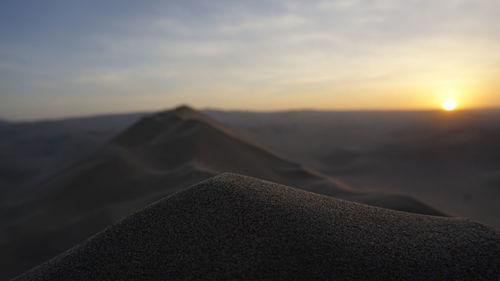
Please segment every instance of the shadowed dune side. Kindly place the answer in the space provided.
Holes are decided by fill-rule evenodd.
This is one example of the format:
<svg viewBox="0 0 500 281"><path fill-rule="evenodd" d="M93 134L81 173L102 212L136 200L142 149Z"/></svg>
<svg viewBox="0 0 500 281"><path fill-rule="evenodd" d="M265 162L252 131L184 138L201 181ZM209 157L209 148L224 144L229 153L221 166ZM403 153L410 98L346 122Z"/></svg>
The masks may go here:
<svg viewBox="0 0 500 281"><path fill-rule="evenodd" d="M200 183L187 190L160 201L112 226L72 249L18 277L15 281L72 280L221 280L428 280L497 280L500 276L500 234L491 228L464 219L427 216L389 210L341 200L235 174L223 174Z"/></svg>
<svg viewBox="0 0 500 281"><path fill-rule="evenodd" d="M241 137L235 132L202 113L185 106L173 110L147 116L120 134L98 153L54 175L38 188L25 196L26 200L6 208L0 231L4 233L0 246L0 267L9 269L4 274L17 274L49 258L86 238L103 228L161 198L184 189L197 182L223 172L234 172L297 187L309 191L376 206L422 214L438 215L442 213L414 199L404 196L360 191L350 188L331 178L280 157L269 151ZM37 246L35 252L32 247L26 247L27 243Z"/></svg>
<svg viewBox="0 0 500 281"><path fill-rule="evenodd" d="M31 187L37 186L38 181L44 178L93 153L113 136L122 131L143 116L145 113L129 113L127 114L119 114L72 118L68 119L15 122L0 124L0 204L8 203L19 196L30 192Z"/></svg>

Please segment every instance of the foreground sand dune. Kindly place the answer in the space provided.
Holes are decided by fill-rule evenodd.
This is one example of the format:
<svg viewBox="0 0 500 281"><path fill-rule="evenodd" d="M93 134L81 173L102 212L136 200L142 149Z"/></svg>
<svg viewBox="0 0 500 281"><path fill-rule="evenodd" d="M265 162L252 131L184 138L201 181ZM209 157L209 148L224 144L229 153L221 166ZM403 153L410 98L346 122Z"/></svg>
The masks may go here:
<svg viewBox="0 0 500 281"><path fill-rule="evenodd" d="M75 280L273 280L500 280L500 234L491 228L461 218L447 218L413 214L374 207L341 200L235 174L222 174L158 202L112 226L83 243L13 280Z"/></svg>

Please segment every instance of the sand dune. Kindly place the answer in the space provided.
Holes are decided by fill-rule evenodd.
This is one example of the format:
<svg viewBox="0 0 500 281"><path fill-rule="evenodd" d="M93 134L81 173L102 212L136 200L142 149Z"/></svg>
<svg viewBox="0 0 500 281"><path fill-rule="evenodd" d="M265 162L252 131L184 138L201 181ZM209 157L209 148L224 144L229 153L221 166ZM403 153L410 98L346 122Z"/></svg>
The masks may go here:
<svg viewBox="0 0 500 281"><path fill-rule="evenodd" d="M389 210L341 200L235 174L224 174L200 183L187 190L160 201L112 226L83 243L13 280L74 280L249 280L498 280L500 276L500 233L488 227L464 219L427 216Z"/></svg>
<svg viewBox="0 0 500 281"><path fill-rule="evenodd" d="M113 143L126 149L133 154L132 161L156 171L188 166L202 173L214 175L223 172L234 172L287 184L293 184L303 189L327 195L347 198L351 200L384 207L419 213L439 215L440 213L408 197L371 193L362 193L353 189L333 178L326 176L292 161L283 158L243 137L238 133L204 114L191 108L184 106L171 111L164 112L143 119L114 139Z"/></svg>
<svg viewBox="0 0 500 281"><path fill-rule="evenodd" d="M372 205L422 214L441 215L438 211L409 197L360 191L350 188L334 179L280 157L242 137L236 132L205 115L188 107L181 107L173 110L147 116L114 138L111 143L93 155L55 174L38 187L23 195L24 201L2 207L2 231L4 239L0 242L0 265L7 270L1 273L7 276L22 272L66 249L105 227L158 199L183 189L199 181L224 172L233 172L295 186L305 190ZM36 245L35 252L32 245Z"/></svg>
<svg viewBox="0 0 500 281"><path fill-rule="evenodd" d="M464 110L453 112L432 111L412 112L368 112L299 111L262 113L250 112L232 112L210 111L210 115L248 135L274 151L329 175L333 175L352 186L372 190L380 190L405 194L437 207L449 214L466 217L500 228L500 192L500 182L494 179L500 168L500 110Z"/></svg>
<svg viewBox="0 0 500 281"><path fill-rule="evenodd" d="M85 117L57 120L50 120L31 122L0 123L0 202L10 202L30 191L31 187L36 186L37 182L54 173L65 168L70 164L88 155L108 141L110 137L120 132L142 117L144 113L132 113L128 114L109 115Z"/></svg>

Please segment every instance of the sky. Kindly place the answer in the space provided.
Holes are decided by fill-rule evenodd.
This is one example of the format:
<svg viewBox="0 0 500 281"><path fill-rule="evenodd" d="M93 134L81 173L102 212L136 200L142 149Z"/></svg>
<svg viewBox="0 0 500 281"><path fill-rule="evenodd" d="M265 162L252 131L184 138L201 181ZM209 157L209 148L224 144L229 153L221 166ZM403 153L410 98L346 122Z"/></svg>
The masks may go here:
<svg viewBox="0 0 500 281"><path fill-rule="evenodd" d="M303 0L259 0L245 1L223 0L142 1L130 0L1 0L0 5L0 118L12 120L40 119L122 112L161 110L183 104L204 108L256 110L317 109L348 110L415 110L438 108L444 99L455 99L461 108L500 108L500 0Z"/></svg>

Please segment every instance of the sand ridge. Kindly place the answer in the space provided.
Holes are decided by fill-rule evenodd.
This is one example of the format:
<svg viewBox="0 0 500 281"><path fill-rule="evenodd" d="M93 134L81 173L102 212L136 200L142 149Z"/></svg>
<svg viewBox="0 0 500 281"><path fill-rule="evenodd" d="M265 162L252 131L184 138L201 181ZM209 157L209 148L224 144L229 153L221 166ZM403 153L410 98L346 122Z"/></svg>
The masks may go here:
<svg viewBox="0 0 500 281"><path fill-rule="evenodd" d="M14 281L33 280L206 280L497 280L500 276L500 234L493 229L465 219L428 216L396 211L350 202L236 174L222 174L158 202L112 226L83 243L19 277Z"/></svg>

